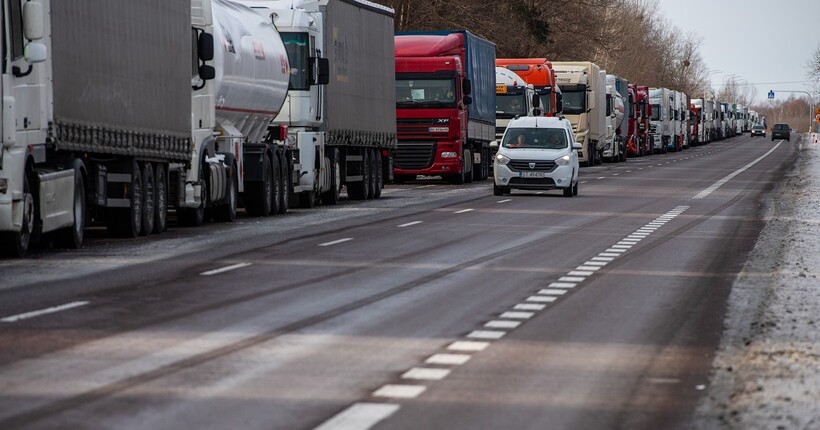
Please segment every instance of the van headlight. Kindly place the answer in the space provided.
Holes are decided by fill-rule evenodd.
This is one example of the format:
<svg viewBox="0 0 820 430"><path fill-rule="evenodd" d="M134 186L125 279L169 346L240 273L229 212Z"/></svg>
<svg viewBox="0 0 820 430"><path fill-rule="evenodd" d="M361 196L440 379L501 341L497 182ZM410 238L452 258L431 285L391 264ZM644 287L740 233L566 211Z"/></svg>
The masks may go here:
<svg viewBox="0 0 820 430"><path fill-rule="evenodd" d="M571 160L571 159L570 155L565 155L555 160L555 163L560 166L566 166L570 164Z"/></svg>
<svg viewBox="0 0 820 430"><path fill-rule="evenodd" d="M505 165L509 163L510 161L510 159L502 154L497 154L496 157L496 163L500 165Z"/></svg>

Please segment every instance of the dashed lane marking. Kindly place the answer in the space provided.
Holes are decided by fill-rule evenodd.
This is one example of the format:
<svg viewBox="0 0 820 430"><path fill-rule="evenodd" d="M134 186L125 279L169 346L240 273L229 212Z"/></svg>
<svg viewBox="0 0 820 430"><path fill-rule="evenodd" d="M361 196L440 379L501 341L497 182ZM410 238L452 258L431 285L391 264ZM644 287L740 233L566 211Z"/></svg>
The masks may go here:
<svg viewBox="0 0 820 430"><path fill-rule="evenodd" d="M323 247L327 247L339 244L353 240L353 238L345 238L337 240L320 244L317 246Z"/></svg>
<svg viewBox="0 0 820 430"><path fill-rule="evenodd" d="M493 320L485 323L484 327L488 328L503 329L514 329L521 325L521 322L517 321Z"/></svg>
<svg viewBox="0 0 820 430"><path fill-rule="evenodd" d="M447 354L442 353L438 354L435 354L426 359L425 362L426 364L447 365L462 365L468 362L472 357L471 355L467 354ZM484 344L489 345L489 342Z"/></svg>
<svg viewBox="0 0 820 430"><path fill-rule="evenodd" d="M317 430L365 430L371 428L380 422L388 418L400 409L400 405L385 403L363 403L354 404L314 429Z"/></svg>
<svg viewBox="0 0 820 430"><path fill-rule="evenodd" d="M397 226L397 227L402 228L420 224L424 222L422 221L412 221L414 222L410 222L403 224Z"/></svg>
<svg viewBox="0 0 820 430"><path fill-rule="evenodd" d="M412 368L401 375L401 379L428 380L439 380L443 379L449 375L451 371L449 369L431 368Z"/></svg>
<svg viewBox="0 0 820 430"><path fill-rule="evenodd" d="M420 385L387 384L372 393L374 397L397 398L408 399L417 397L425 391L427 387Z"/></svg>
<svg viewBox="0 0 820 430"><path fill-rule="evenodd" d="M489 346L489 342L477 341L455 341L448 346L447 349L452 351L456 351L475 352L482 351Z"/></svg>
<svg viewBox="0 0 820 430"><path fill-rule="evenodd" d="M520 312L508 311L508 312L501 313L500 318L514 319L529 319L535 315L533 312Z"/></svg>
<svg viewBox="0 0 820 430"><path fill-rule="evenodd" d="M507 333L504 331L480 330L475 330L467 335L468 338L479 339L493 339L493 340L502 338Z"/></svg>
<svg viewBox="0 0 820 430"><path fill-rule="evenodd" d="M87 305L91 302L88 301L76 301L61 305L14 315L0 319L1 322L7 323L11 323L40 316L59 312L77 308Z"/></svg>
<svg viewBox="0 0 820 430"><path fill-rule="evenodd" d="M505 200L501 200L496 203L500 203L498 204L503 203L509 202L513 199L503 199Z"/></svg>
<svg viewBox="0 0 820 430"><path fill-rule="evenodd" d="M468 208L469 209L465 209L454 212L456 214L460 214L469 212L474 211L474 209Z"/></svg>

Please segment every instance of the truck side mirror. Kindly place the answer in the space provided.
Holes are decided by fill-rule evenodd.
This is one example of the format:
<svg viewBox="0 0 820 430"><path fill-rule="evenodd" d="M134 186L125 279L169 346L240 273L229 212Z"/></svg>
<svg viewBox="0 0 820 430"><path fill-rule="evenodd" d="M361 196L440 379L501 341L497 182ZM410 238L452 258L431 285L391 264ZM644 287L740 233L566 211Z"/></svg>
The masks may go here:
<svg viewBox="0 0 820 430"><path fill-rule="evenodd" d="M468 105L472 104L473 100L471 96L467 95L465 96L464 96L462 100L464 105Z"/></svg>
<svg viewBox="0 0 820 430"><path fill-rule="evenodd" d="M563 97L561 93L557 93L556 96L556 112L558 113L562 113L563 109Z"/></svg>
<svg viewBox="0 0 820 430"><path fill-rule="evenodd" d="M310 63L311 67L310 76L315 76L315 81L311 83L314 85L327 85L330 79L329 64L329 60L326 58L322 58L314 57ZM313 73L315 69L316 73Z"/></svg>
<svg viewBox="0 0 820 430"><path fill-rule="evenodd" d="M591 97L591 93L587 92L587 112L588 112L596 108L595 97Z"/></svg>
<svg viewBox="0 0 820 430"><path fill-rule="evenodd" d="M536 109L540 107L540 96L537 94L533 94L532 99L532 104L533 108L537 108Z"/></svg>
<svg viewBox="0 0 820 430"><path fill-rule="evenodd" d="M208 65L201 65L198 70L198 74L201 79L205 81L211 80L215 79L216 74L215 73L215 67Z"/></svg>
<svg viewBox="0 0 820 430"><path fill-rule="evenodd" d="M213 60L214 56L214 39L212 34L203 32L198 35L197 46L198 56L201 61L209 61Z"/></svg>
<svg viewBox="0 0 820 430"><path fill-rule="evenodd" d="M47 59L47 49L45 45L41 43L35 42L31 42L26 45L24 49L24 57L27 63L32 64L43 62Z"/></svg>
<svg viewBox="0 0 820 430"><path fill-rule="evenodd" d="M462 87L462 91L465 96L471 94L471 90L472 86L471 87L471 82L468 78L463 81ZM466 101L465 100L465 104L470 104L471 102L470 103L466 103Z"/></svg>
<svg viewBox="0 0 820 430"><path fill-rule="evenodd" d="M44 16L42 4L36 1L28 1L23 4L22 16L25 38L31 41L41 40L45 35L44 28Z"/></svg>

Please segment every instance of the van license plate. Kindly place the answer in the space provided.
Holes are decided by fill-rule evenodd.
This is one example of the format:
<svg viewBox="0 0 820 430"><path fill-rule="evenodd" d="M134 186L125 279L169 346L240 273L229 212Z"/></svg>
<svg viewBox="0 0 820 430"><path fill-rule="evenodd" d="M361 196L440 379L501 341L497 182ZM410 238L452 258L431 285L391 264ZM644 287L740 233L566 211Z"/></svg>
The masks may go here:
<svg viewBox="0 0 820 430"><path fill-rule="evenodd" d="M520 172L520 177L527 178L542 178L546 177L544 172L530 171L526 171L524 172Z"/></svg>

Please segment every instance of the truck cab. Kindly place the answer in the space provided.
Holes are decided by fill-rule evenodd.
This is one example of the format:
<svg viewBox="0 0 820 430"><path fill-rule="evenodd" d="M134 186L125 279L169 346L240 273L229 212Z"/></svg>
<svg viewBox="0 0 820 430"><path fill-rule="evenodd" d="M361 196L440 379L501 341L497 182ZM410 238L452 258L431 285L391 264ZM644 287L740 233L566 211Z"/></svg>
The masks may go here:
<svg viewBox="0 0 820 430"><path fill-rule="evenodd" d="M556 82L555 72L552 63L545 58L503 58L495 60L498 67L503 67L513 72L522 78L528 84L532 84L536 92L541 98L541 106L544 116L560 116L562 113L562 93Z"/></svg>
<svg viewBox="0 0 820 430"><path fill-rule="evenodd" d="M554 62L553 67L556 74L556 81L561 90L563 97L563 114L572 124L576 141L582 144L579 158L582 164L589 166L602 163L605 136L606 132L606 77L598 65L588 62Z"/></svg>
<svg viewBox="0 0 820 430"><path fill-rule="evenodd" d="M665 153L667 150L672 139L673 114L672 107L671 91L665 88L650 88L649 95L649 102L651 106L652 112L650 127L654 144L652 151L654 153Z"/></svg>

